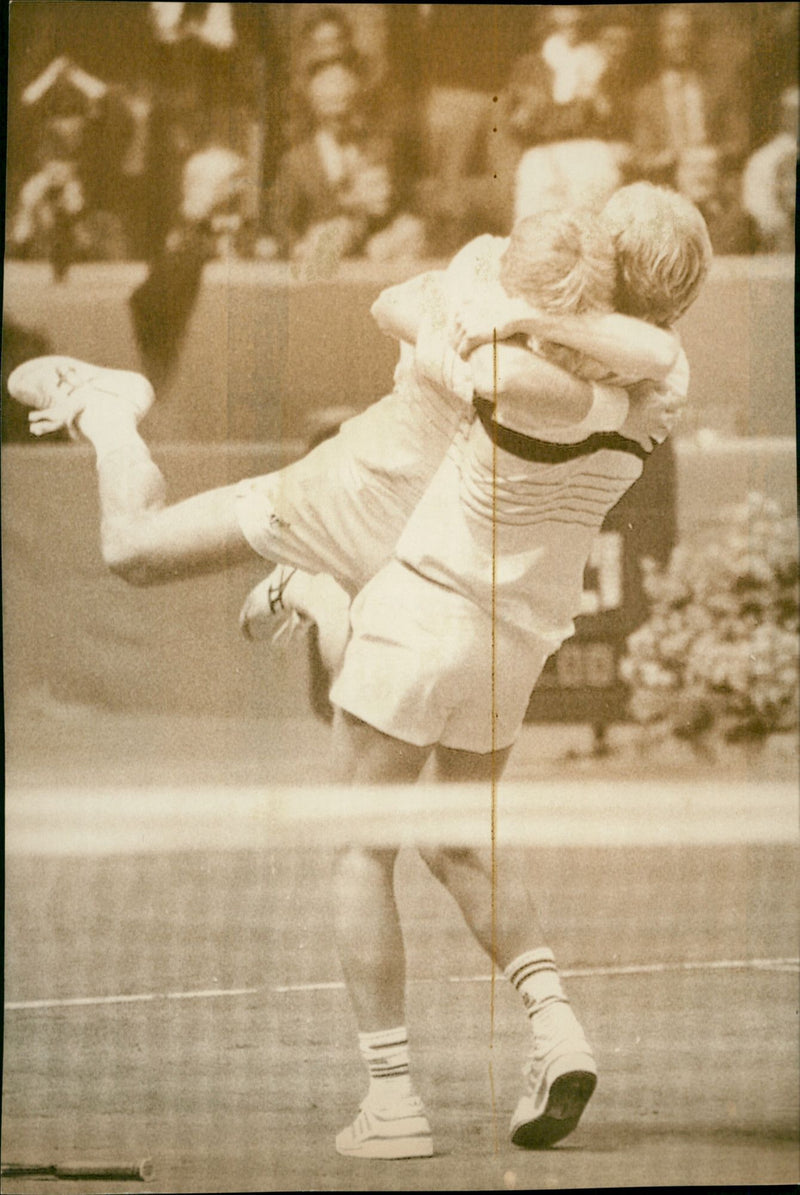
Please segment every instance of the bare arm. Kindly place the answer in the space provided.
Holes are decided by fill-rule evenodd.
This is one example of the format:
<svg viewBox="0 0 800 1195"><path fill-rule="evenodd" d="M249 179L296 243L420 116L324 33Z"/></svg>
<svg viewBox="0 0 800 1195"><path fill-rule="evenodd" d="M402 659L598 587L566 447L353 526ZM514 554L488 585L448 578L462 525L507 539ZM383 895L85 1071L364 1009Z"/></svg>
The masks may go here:
<svg viewBox="0 0 800 1195"><path fill-rule="evenodd" d="M606 366L613 373L632 382L647 379L662 381L674 366L680 346L673 333L638 319L616 313L594 313L582 315L549 315L532 308L523 299L511 298L498 288L494 288L478 303L465 305L456 317L455 348L464 356L479 344L491 342L494 334L500 340L517 335L531 335L575 349Z"/></svg>
<svg viewBox="0 0 800 1195"><path fill-rule="evenodd" d="M565 426L583 421L591 408L593 396L591 385L558 366L533 353L522 338L479 346L469 357L475 393L495 403L497 421L533 435L533 428Z"/></svg>
<svg viewBox="0 0 800 1195"><path fill-rule="evenodd" d="M643 382L630 389L629 414L620 430L626 437L636 440L649 450L666 439L678 423L687 404L690 375L688 361L684 352L681 348L675 365L666 379L659 383Z"/></svg>
<svg viewBox="0 0 800 1195"><path fill-rule="evenodd" d="M619 377L636 381L647 379L659 382L666 378L675 363L679 350L679 342L673 333L639 319L612 312L556 317L538 314L531 334L577 350L585 355L609 367L610 371Z"/></svg>
<svg viewBox="0 0 800 1195"><path fill-rule="evenodd" d="M524 336L479 346L465 362L452 348L443 272L433 271L383 291L372 308L372 314L383 332L416 345L418 366L422 374L436 387L459 396L468 404L475 393L495 403L497 420L528 434L579 424L596 409L598 389L530 350Z"/></svg>

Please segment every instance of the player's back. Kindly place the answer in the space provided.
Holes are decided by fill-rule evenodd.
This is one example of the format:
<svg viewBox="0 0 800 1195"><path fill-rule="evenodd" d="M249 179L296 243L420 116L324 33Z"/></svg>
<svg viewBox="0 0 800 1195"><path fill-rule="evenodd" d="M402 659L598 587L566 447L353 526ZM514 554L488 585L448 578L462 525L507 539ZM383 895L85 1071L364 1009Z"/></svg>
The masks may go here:
<svg viewBox="0 0 800 1195"><path fill-rule="evenodd" d="M423 576L464 596L499 619L559 642L573 632L572 619L579 608L585 565L591 545L609 510L641 474L645 452L618 448L619 440L597 440L569 444L535 440L494 425L485 409L483 422L476 420L465 437L452 446L406 526L397 545L396 557Z"/></svg>

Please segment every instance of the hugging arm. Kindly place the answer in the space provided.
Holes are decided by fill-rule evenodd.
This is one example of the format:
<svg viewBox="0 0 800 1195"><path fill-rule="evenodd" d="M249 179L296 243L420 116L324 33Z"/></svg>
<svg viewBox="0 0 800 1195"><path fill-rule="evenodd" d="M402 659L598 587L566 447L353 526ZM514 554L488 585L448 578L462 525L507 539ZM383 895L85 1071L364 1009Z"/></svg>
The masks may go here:
<svg viewBox="0 0 800 1195"><path fill-rule="evenodd" d="M556 428L580 423L593 411L600 390L533 352L523 336L480 345L464 361L453 349L453 325L444 271L432 271L382 291L371 311L382 332L416 345L418 368L429 381L439 388L458 395L468 404L475 393L495 403L497 419L532 435L547 428Z"/></svg>
<svg viewBox="0 0 800 1195"><path fill-rule="evenodd" d="M673 368L664 380L658 383L645 381L631 388L629 414L620 430L627 437L636 440L649 450L666 439L676 427L687 404L690 377L688 361L684 352L681 348Z"/></svg>
<svg viewBox="0 0 800 1195"><path fill-rule="evenodd" d="M527 434L535 435L537 430L580 423L588 414L593 404L593 386L557 365L532 352L522 337L479 346L467 358L472 372L473 389L476 394L495 403L497 422L510 425Z"/></svg>
<svg viewBox="0 0 800 1195"><path fill-rule="evenodd" d="M631 382L647 379L662 382L676 363L680 345L674 333L641 320L614 312L573 315L550 315L532 308L522 298L511 298L498 289L493 296L488 295L478 303L464 305L456 316L454 346L459 353L466 355L478 345L491 342L493 335L502 340L518 335L533 336L569 347L605 365L610 372Z"/></svg>

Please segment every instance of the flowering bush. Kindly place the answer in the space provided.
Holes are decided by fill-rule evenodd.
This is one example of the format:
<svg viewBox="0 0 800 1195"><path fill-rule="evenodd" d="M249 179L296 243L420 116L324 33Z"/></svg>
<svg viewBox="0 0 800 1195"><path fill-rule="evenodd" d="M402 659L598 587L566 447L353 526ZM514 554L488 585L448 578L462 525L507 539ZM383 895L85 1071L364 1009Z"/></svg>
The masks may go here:
<svg viewBox="0 0 800 1195"><path fill-rule="evenodd" d="M663 570L650 561L644 563L644 587L652 606L648 620L629 637L620 673L631 689L630 710L636 722L664 727L681 738L698 738L713 729L730 740L795 728L798 722L798 530L794 519L782 515L776 504L755 493L746 502L729 510L704 532L677 547Z"/></svg>

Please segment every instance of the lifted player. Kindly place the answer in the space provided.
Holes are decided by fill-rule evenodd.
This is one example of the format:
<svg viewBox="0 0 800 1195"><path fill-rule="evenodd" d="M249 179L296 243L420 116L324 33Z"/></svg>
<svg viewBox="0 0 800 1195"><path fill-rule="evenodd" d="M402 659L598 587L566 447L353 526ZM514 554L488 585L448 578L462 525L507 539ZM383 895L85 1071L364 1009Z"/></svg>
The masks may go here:
<svg viewBox="0 0 800 1195"><path fill-rule="evenodd" d="M101 521L101 548L108 567L134 585L148 585L222 569L258 555L314 572L328 572L352 595L391 557L398 535L453 440L471 422L473 393L492 398L496 386L492 346L479 347L465 364L447 343L446 312L454 309L456 299L476 294L499 276L513 280L512 292L525 296L525 238L513 235L509 240L482 236L458 253L446 271L430 272L381 293L372 310L379 326L408 342L402 346L392 392L343 425L338 434L287 468L168 504L164 479L137 427L155 397L148 381L137 373L102 368L66 357L38 357L13 370L8 392L30 407L30 430L37 436L67 426L91 443L96 453ZM620 373L663 377L675 357L675 344L666 332L612 313L574 327L575 347L596 357ZM509 344L500 347L503 390L536 401L541 421L562 424L580 419L593 402L593 387L532 352ZM414 310L414 333L407 336L407 309Z"/></svg>

